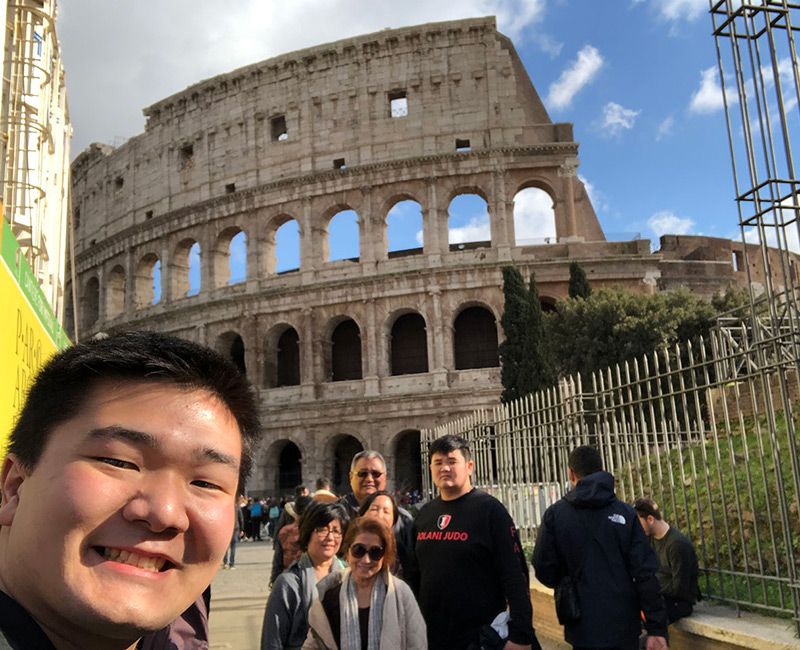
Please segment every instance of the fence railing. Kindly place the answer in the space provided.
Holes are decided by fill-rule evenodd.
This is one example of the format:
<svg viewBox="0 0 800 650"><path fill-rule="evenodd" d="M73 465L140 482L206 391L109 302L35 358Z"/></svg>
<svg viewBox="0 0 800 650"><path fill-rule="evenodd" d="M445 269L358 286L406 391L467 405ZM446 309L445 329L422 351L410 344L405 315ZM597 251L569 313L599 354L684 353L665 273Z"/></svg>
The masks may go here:
<svg viewBox="0 0 800 650"><path fill-rule="evenodd" d="M475 461L474 483L499 498L509 509L526 544L533 544L543 511L567 490L567 459L570 449L582 443L599 447L607 470L615 476L618 497L629 502L644 494L658 501L667 519L695 542L701 569L701 591L707 596L735 604L800 619L800 583L797 578L800 561L800 466L797 453L798 347L800 333L782 327L778 332L728 323L694 345L687 343L599 371L584 379L569 376L551 388L422 432L423 454L429 442L446 433L457 433L470 439ZM425 477L425 491L431 490L430 477Z"/></svg>

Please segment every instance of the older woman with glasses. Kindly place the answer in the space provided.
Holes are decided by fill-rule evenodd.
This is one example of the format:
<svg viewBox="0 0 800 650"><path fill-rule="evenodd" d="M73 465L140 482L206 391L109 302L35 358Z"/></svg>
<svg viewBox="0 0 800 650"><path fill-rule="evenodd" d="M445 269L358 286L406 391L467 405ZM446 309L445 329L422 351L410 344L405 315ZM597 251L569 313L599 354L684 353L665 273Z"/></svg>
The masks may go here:
<svg viewBox="0 0 800 650"><path fill-rule="evenodd" d="M303 648L307 650L427 650L426 626L411 590L403 581L391 575L388 569L395 559L395 540L390 528L378 518L361 517L350 523L344 543L347 570L327 576L318 585L318 597L314 599L308 616L309 632Z"/></svg>
<svg viewBox="0 0 800 650"><path fill-rule="evenodd" d="M337 557L348 520L344 507L337 503L324 503L314 502L307 507L299 522L299 545L304 554L275 579L267 604L262 629L261 650L282 650L299 649L303 644L308 632L308 611L317 590L317 583L325 577L342 571L344 565Z"/></svg>

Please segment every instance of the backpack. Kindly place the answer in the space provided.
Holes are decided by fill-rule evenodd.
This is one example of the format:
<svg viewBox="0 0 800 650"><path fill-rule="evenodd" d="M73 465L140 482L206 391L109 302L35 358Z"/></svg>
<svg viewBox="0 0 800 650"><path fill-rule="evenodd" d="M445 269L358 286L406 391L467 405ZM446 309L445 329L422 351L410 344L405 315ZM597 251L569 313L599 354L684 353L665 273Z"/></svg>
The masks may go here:
<svg viewBox="0 0 800 650"><path fill-rule="evenodd" d="M299 524L295 521L282 527L278 534L278 538L283 554L283 569L288 568L294 562L299 559L302 554L299 543Z"/></svg>

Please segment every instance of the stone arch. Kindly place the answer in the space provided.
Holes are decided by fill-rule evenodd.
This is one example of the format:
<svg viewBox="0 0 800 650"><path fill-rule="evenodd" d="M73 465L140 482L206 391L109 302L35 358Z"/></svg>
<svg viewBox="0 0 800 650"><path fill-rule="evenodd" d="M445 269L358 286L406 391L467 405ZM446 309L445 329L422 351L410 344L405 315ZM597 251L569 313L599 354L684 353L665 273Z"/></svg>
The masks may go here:
<svg viewBox="0 0 800 650"><path fill-rule="evenodd" d="M418 312L409 310L399 314L392 323L389 332L389 343L390 375L425 373L429 370L428 362L427 331L425 318Z"/></svg>
<svg viewBox="0 0 800 650"><path fill-rule="evenodd" d="M360 258L360 221L358 213L350 205L342 204L330 209L325 213L324 224L325 235L323 245L323 261L328 262L343 260L358 262Z"/></svg>
<svg viewBox="0 0 800 650"><path fill-rule="evenodd" d="M416 429L409 429L400 432L394 439L392 447L395 465L393 474L395 487L402 492L415 490L422 491L422 472L424 471L421 454L421 432Z"/></svg>
<svg viewBox="0 0 800 650"><path fill-rule="evenodd" d="M299 334L294 326L282 321L269 329L264 342L263 385L268 388L299 385L301 380L300 346Z"/></svg>
<svg viewBox="0 0 800 650"><path fill-rule="evenodd" d="M247 278L247 235L240 227L234 225L223 229L218 235L211 253L214 283L217 288L235 284ZM240 243L243 243L243 258L241 248ZM233 244L235 238L237 243Z"/></svg>
<svg viewBox="0 0 800 650"><path fill-rule="evenodd" d="M499 366L497 321L494 313L488 307L478 304L463 306L453 321L453 342L455 370L478 368L495 367Z"/></svg>
<svg viewBox="0 0 800 650"><path fill-rule="evenodd" d="M349 471L353 456L357 453L364 450L364 445L357 437L349 434L337 434L330 438L326 447L325 458L329 459L331 471L325 473L331 477L334 492L341 494L350 492Z"/></svg>
<svg viewBox="0 0 800 650"><path fill-rule="evenodd" d="M470 186L454 190L447 207L448 241L451 250L458 250L466 248L485 247L491 245L491 221L487 196L480 188Z"/></svg>
<svg viewBox="0 0 800 650"><path fill-rule="evenodd" d="M82 303L82 324L84 329L89 329L99 320L100 292L100 285L97 277L93 276L88 279L84 286L84 293Z"/></svg>
<svg viewBox="0 0 800 650"><path fill-rule="evenodd" d="M361 329L354 319L347 317L342 317L332 324L329 337L327 342L330 351L328 364L330 381L341 381L359 379L363 379Z"/></svg>
<svg viewBox="0 0 800 650"><path fill-rule="evenodd" d="M106 276L106 319L110 320L124 314L125 310L126 286L126 281L125 268L120 264L116 264Z"/></svg>
<svg viewBox="0 0 800 650"><path fill-rule="evenodd" d="M265 271L269 274L279 274L299 270L301 262L302 230L299 221L293 216L287 213L280 213L270 220L265 235L265 248L264 253L266 261Z"/></svg>
<svg viewBox="0 0 800 650"><path fill-rule="evenodd" d="M288 438L282 438L273 442L267 449L263 457L263 464L264 470L263 477L266 490L274 495L291 492L297 485L303 483L303 453L301 447L295 442Z"/></svg>
<svg viewBox="0 0 800 650"><path fill-rule="evenodd" d="M239 370L242 374L246 375L245 346L243 339L237 332L230 330L219 335L214 346L217 351L231 361Z"/></svg>
<svg viewBox="0 0 800 650"><path fill-rule="evenodd" d="M540 295L540 305L543 312L548 313L553 313L557 311L557 299L553 297L544 295Z"/></svg>
<svg viewBox="0 0 800 650"><path fill-rule="evenodd" d="M555 207L555 193L548 184L538 181L529 181L521 186L515 194L513 200L513 209L515 244L519 246L556 243L557 239Z"/></svg>
<svg viewBox="0 0 800 650"><path fill-rule="evenodd" d="M176 247L170 265L170 270L172 295L174 298L197 295L200 289L200 273L201 251L199 242L190 237L181 240Z"/></svg>
<svg viewBox="0 0 800 650"><path fill-rule="evenodd" d="M161 294L161 264L159 258L156 254L151 252L144 255L137 264L135 278L135 301L137 309L141 309L151 305L157 304L160 300Z"/></svg>
<svg viewBox="0 0 800 650"><path fill-rule="evenodd" d="M422 254L424 245L424 209L422 203L414 196L406 192L395 194L385 202L383 212L386 216L383 224L382 239L383 250L387 252L388 258L404 257L410 255Z"/></svg>

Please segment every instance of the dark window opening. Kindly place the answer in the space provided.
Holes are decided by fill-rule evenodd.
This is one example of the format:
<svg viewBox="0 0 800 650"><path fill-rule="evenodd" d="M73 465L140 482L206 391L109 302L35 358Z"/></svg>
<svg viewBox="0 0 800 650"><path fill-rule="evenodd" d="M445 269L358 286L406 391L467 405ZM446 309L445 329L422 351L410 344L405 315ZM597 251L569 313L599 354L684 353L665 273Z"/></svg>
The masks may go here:
<svg viewBox="0 0 800 650"><path fill-rule="evenodd" d="M743 253L742 251L733 251L733 268L734 272L738 272L744 270L745 266L744 262Z"/></svg>
<svg viewBox="0 0 800 650"><path fill-rule="evenodd" d="M299 341L299 337L295 329L289 327L280 337L278 341L277 360L277 386L295 386L300 384Z"/></svg>
<svg viewBox="0 0 800 650"><path fill-rule="evenodd" d="M339 159L334 159L333 164L334 169L341 170L345 170L346 168L345 159L343 158L337 158Z"/></svg>
<svg viewBox="0 0 800 650"><path fill-rule="evenodd" d="M147 220L152 219L153 215L153 211L151 210L149 210L145 212L145 217Z"/></svg>
<svg viewBox="0 0 800 650"><path fill-rule="evenodd" d="M217 350L229 359L243 375L246 375L245 354L245 346L241 336L233 332L228 332L220 337L217 344Z"/></svg>
<svg viewBox="0 0 800 650"><path fill-rule="evenodd" d="M124 185L124 181L123 177L119 176L115 178L114 184L115 186L115 190L120 190L122 189Z"/></svg>
<svg viewBox="0 0 800 650"><path fill-rule="evenodd" d="M288 133L285 116L281 115L271 119L271 137L273 141L283 141L288 139Z"/></svg>
<svg viewBox="0 0 800 650"><path fill-rule="evenodd" d="M420 430L411 430L398 435L395 451L395 485L402 493L408 491L421 491L422 471L420 440Z"/></svg>
<svg viewBox="0 0 800 650"><path fill-rule="evenodd" d="M179 150L179 157L180 169L185 169L193 165L193 154L194 156L193 144L188 143L181 146Z"/></svg>
<svg viewBox="0 0 800 650"><path fill-rule="evenodd" d="M427 342L424 318L420 314L413 313L403 315L396 320L391 330L391 375L411 374L428 372Z"/></svg>
<svg viewBox="0 0 800 650"><path fill-rule="evenodd" d="M349 475L350 467L353 456L363 450L363 446L355 437L348 435L342 435L335 444L333 451L333 464L331 476L335 493L343 494L350 490Z"/></svg>
<svg viewBox="0 0 800 650"><path fill-rule="evenodd" d="M292 441L287 443L280 452L278 463L279 467L278 474L278 490L290 490L302 483L301 457L301 453L298 447Z"/></svg>
<svg viewBox="0 0 800 650"><path fill-rule="evenodd" d="M456 319L454 325L454 341L455 363L456 369L462 369L495 367L499 365L497 334L497 329L494 316L489 310L481 307L471 307L464 310Z"/></svg>
<svg viewBox="0 0 800 650"><path fill-rule="evenodd" d="M455 144L455 148L456 152L467 152L471 151L470 140L468 139L456 139Z"/></svg>
<svg viewBox="0 0 800 650"><path fill-rule="evenodd" d="M362 375L361 340L358 325L352 320L346 320L336 327L331 338L331 381L339 381L361 379Z"/></svg>
<svg viewBox="0 0 800 650"><path fill-rule="evenodd" d="M74 227L76 230L79 228L80 222L81 213L79 208L75 208L73 212L73 217Z"/></svg>
<svg viewBox="0 0 800 650"><path fill-rule="evenodd" d="M229 194L235 193L236 189L236 187L235 183L230 183L225 185L225 191L228 195Z"/></svg>
<svg viewBox="0 0 800 650"><path fill-rule="evenodd" d="M390 117L395 118L400 118L408 116L408 107L407 94L405 90L398 90L389 93L388 97L389 101Z"/></svg>

